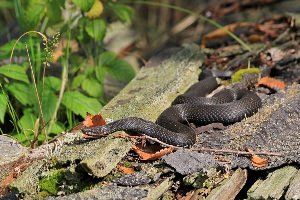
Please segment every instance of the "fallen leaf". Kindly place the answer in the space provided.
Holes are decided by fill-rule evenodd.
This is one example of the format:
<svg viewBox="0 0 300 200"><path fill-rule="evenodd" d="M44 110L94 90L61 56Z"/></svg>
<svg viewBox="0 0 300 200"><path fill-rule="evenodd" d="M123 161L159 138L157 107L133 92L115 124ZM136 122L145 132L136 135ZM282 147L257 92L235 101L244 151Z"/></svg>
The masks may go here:
<svg viewBox="0 0 300 200"><path fill-rule="evenodd" d="M253 166L259 168L264 167L268 165L268 160L260 157L256 155L252 155L251 160Z"/></svg>
<svg viewBox="0 0 300 200"><path fill-rule="evenodd" d="M286 84L282 81L274 78L268 77L264 77L260 79L257 84L259 86L265 86L271 89L276 89L274 90L283 89L286 87Z"/></svg>
<svg viewBox="0 0 300 200"><path fill-rule="evenodd" d="M256 25L254 23L246 22L237 22L239 23L230 24L218 29L207 34L203 36L201 44L201 48L205 48L207 41L220 38L227 36L227 32L229 31L232 32L239 27L243 27L247 26L252 27Z"/></svg>
<svg viewBox="0 0 300 200"><path fill-rule="evenodd" d="M260 157L258 155L254 154L253 150L252 150L248 148L246 149L251 155L251 161L253 166L259 168L264 167L268 165L268 160Z"/></svg>
<svg viewBox="0 0 300 200"><path fill-rule="evenodd" d="M119 165L116 166L117 169L125 174L132 174L136 171L132 168Z"/></svg>
<svg viewBox="0 0 300 200"><path fill-rule="evenodd" d="M87 114L85 115L87 115L83 123L83 125L87 127L91 127L105 125L106 123L102 116L100 115L102 114L91 115L91 114L87 112Z"/></svg>
<svg viewBox="0 0 300 200"><path fill-rule="evenodd" d="M146 152L135 145L133 145L132 148L139 156L141 160L156 160L167 154L171 153L176 148L172 147L168 147L160 150L161 151L153 152Z"/></svg>

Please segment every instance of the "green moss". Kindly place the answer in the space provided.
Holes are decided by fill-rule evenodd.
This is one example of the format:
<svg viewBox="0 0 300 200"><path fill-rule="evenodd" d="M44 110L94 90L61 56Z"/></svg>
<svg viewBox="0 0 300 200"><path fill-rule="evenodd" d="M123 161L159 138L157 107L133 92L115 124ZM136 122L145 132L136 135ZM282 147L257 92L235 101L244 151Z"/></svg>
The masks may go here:
<svg viewBox="0 0 300 200"><path fill-rule="evenodd" d="M58 169L56 170L52 170L49 175L43 178L39 181L39 184L41 192L46 192L51 195L56 195L58 191L59 187L61 184L64 178L64 175L66 171L65 169Z"/></svg>
<svg viewBox="0 0 300 200"><path fill-rule="evenodd" d="M42 191L38 193L38 197L42 199L43 199L51 194L49 194L49 193L45 191Z"/></svg>
<svg viewBox="0 0 300 200"><path fill-rule="evenodd" d="M128 161L126 161L122 163L124 167L132 167L132 163Z"/></svg>
<svg viewBox="0 0 300 200"><path fill-rule="evenodd" d="M255 73L259 74L260 72L259 68L258 68L252 67L254 68L241 69L234 73L231 77L232 84L233 83L241 81L244 75L250 73Z"/></svg>
<svg viewBox="0 0 300 200"><path fill-rule="evenodd" d="M48 196L53 196L57 195L58 191L62 191L66 194L70 194L75 192L79 192L90 188L94 183L92 179L88 177L84 178L83 177L84 175L69 169L54 169L50 171L48 175L39 180L39 187L40 189L39 196L43 197Z"/></svg>

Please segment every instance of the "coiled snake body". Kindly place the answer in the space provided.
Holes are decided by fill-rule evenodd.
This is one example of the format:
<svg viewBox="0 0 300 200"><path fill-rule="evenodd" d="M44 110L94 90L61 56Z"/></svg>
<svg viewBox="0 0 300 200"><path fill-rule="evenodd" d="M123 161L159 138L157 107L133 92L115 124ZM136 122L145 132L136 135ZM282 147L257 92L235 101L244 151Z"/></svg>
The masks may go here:
<svg viewBox="0 0 300 200"><path fill-rule="evenodd" d="M82 128L82 131L86 134L95 137L99 137L118 131L127 131L149 136L149 137L154 138L164 143L176 146L192 146L196 141L196 135L193 129L187 123L193 123L197 125L207 125L207 124L220 122L226 125L240 121L244 118L253 115L261 106L261 100L255 92L242 89L225 89L217 93L210 98L203 97L218 86L218 84L215 77L209 77L191 86L186 93L177 97L172 104L172 106L163 111L155 123L136 117L130 117L118 120L105 125L88 128Z"/></svg>

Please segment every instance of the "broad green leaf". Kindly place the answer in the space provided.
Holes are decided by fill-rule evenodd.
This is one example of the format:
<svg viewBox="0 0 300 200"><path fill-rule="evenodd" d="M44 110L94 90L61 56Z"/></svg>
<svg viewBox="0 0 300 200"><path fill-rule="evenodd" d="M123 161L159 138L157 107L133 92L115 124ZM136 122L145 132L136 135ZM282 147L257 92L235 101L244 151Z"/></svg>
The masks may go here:
<svg viewBox="0 0 300 200"><path fill-rule="evenodd" d="M50 24L54 24L60 22L62 19L62 9L61 9L64 5L65 1L63 0L49 0L47 1L46 10L49 21Z"/></svg>
<svg viewBox="0 0 300 200"><path fill-rule="evenodd" d="M8 101L8 100L5 94L1 94L0 92L0 122L3 123L4 123L4 117L6 112Z"/></svg>
<svg viewBox="0 0 300 200"><path fill-rule="evenodd" d="M42 104L42 108L44 117L44 121L47 122L51 119L51 115L52 116L56 106L57 99L58 99L54 92L52 90L46 89L45 90L43 93Z"/></svg>
<svg viewBox="0 0 300 200"><path fill-rule="evenodd" d="M82 74L78 75L73 79L71 86L72 89L75 89L79 88L82 83L86 77L86 75Z"/></svg>
<svg viewBox="0 0 300 200"><path fill-rule="evenodd" d="M95 73L97 80L101 83L103 83L104 77L105 79L106 71L106 67L102 66L96 66L95 69Z"/></svg>
<svg viewBox="0 0 300 200"><path fill-rule="evenodd" d="M93 20L88 20L86 23L85 29L89 36L95 40L96 41L102 41L105 35L106 31L106 24L104 20L102 19L95 19Z"/></svg>
<svg viewBox="0 0 300 200"><path fill-rule="evenodd" d="M72 0L75 5L79 7L85 12L89 11L93 5L95 0Z"/></svg>
<svg viewBox="0 0 300 200"><path fill-rule="evenodd" d="M92 76L94 73L94 69L96 69L92 66L85 66L84 76L85 75L87 77Z"/></svg>
<svg viewBox="0 0 300 200"><path fill-rule="evenodd" d="M26 146L30 146L30 142L33 141L34 137L34 134L32 133L26 134L28 135L23 134L13 133L12 136L14 138L19 142ZM42 144L42 143L45 139L45 135L43 134L39 134L38 137L38 143L41 144Z"/></svg>
<svg viewBox="0 0 300 200"><path fill-rule="evenodd" d="M108 73L114 78L121 81L129 81L135 76L135 72L131 66L130 64L123 60L115 60L106 68Z"/></svg>
<svg viewBox="0 0 300 200"><path fill-rule="evenodd" d="M67 108L74 112L76 114L78 114L84 117L86 116L86 112L88 112L92 114L95 114L99 112L102 106L98 100L97 99L88 97L77 91L69 91L65 93L62 100L62 104Z"/></svg>
<svg viewBox="0 0 300 200"><path fill-rule="evenodd" d="M115 14L121 21L126 23L130 23L133 15L133 9L131 7L118 3L112 3L110 4L109 4L111 8Z"/></svg>
<svg viewBox="0 0 300 200"><path fill-rule="evenodd" d="M110 65L115 59L116 61L117 55L113 52L103 52L99 57L99 65L101 66L106 65Z"/></svg>
<svg viewBox="0 0 300 200"><path fill-rule="evenodd" d="M59 91L61 86L61 80L59 78L52 76L47 76L46 78L45 76L44 83L45 88L48 88L54 91Z"/></svg>
<svg viewBox="0 0 300 200"><path fill-rule="evenodd" d="M21 83L12 83L10 84L5 86L5 87L21 104L25 106L26 105L33 105L36 101L35 93L34 92L33 88L28 85Z"/></svg>
<svg viewBox="0 0 300 200"><path fill-rule="evenodd" d="M26 74L26 68L19 65L13 64L7 64L9 65L4 65L0 67L0 74L2 74L7 77L17 80L22 81L26 83L30 83L29 82L28 78Z"/></svg>
<svg viewBox="0 0 300 200"><path fill-rule="evenodd" d="M34 139L33 138L33 134L32 133L32 137L28 136L23 133L14 133L10 135L12 136L12 137L20 143L21 143L25 146L30 146L30 140Z"/></svg>
<svg viewBox="0 0 300 200"><path fill-rule="evenodd" d="M24 114L18 122L19 127L23 130L24 134L26 134L26 136L33 135L34 131L34 126L37 119L37 118L34 114L29 111L25 110L24 113Z"/></svg>
<svg viewBox="0 0 300 200"><path fill-rule="evenodd" d="M102 95L103 91L102 86L97 80L93 79L89 78L91 79L85 79L82 83L82 89L87 92L90 96L95 97L100 97Z"/></svg>
<svg viewBox="0 0 300 200"><path fill-rule="evenodd" d="M64 125L58 122L57 122L55 123L54 123L51 130L50 129L50 134L49 134L51 137L61 133L64 131L65 131L65 127L63 126Z"/></svg>
<svg viewBox="0 0 300 200"><path fill-rule="evenodd" d="M3 53L1 52L6 52L10 53L12 51L13 47L15 44L16 40L10 40L10 41L6 43L0 47L0 52ZM23 42L22 41L18 41L18 43L16 45L14 50L21 50L25 49L25 46Z"/></svg>

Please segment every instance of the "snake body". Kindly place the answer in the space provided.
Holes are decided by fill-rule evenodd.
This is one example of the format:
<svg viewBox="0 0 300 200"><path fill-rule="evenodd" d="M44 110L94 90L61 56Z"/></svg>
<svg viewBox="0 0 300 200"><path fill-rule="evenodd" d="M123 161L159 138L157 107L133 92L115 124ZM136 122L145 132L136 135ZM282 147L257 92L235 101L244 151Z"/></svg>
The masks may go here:
<svg viewBox="0 0 300 200"><path fill-rule="evenodd" d="M188 123L193 123L199 126L218 122L227 125L240 121L244 118L253 115L262 105L261 100L256 93L248 90L240 89L225 89L217 93L209 99L204 96L209 93L217 87L218 85L215 77L208 77L191 86L185 93L177 97L169 108L163 111L156 121L155 123L136 117L130 117L118 120L105 125L88 128L82 128L82 131L86 134L95 137L99 137L118 131L126 131L141 134L158 140L164 143L176 146L192 146L196 141L196 135L194 131L189 125Z"/></svg>

